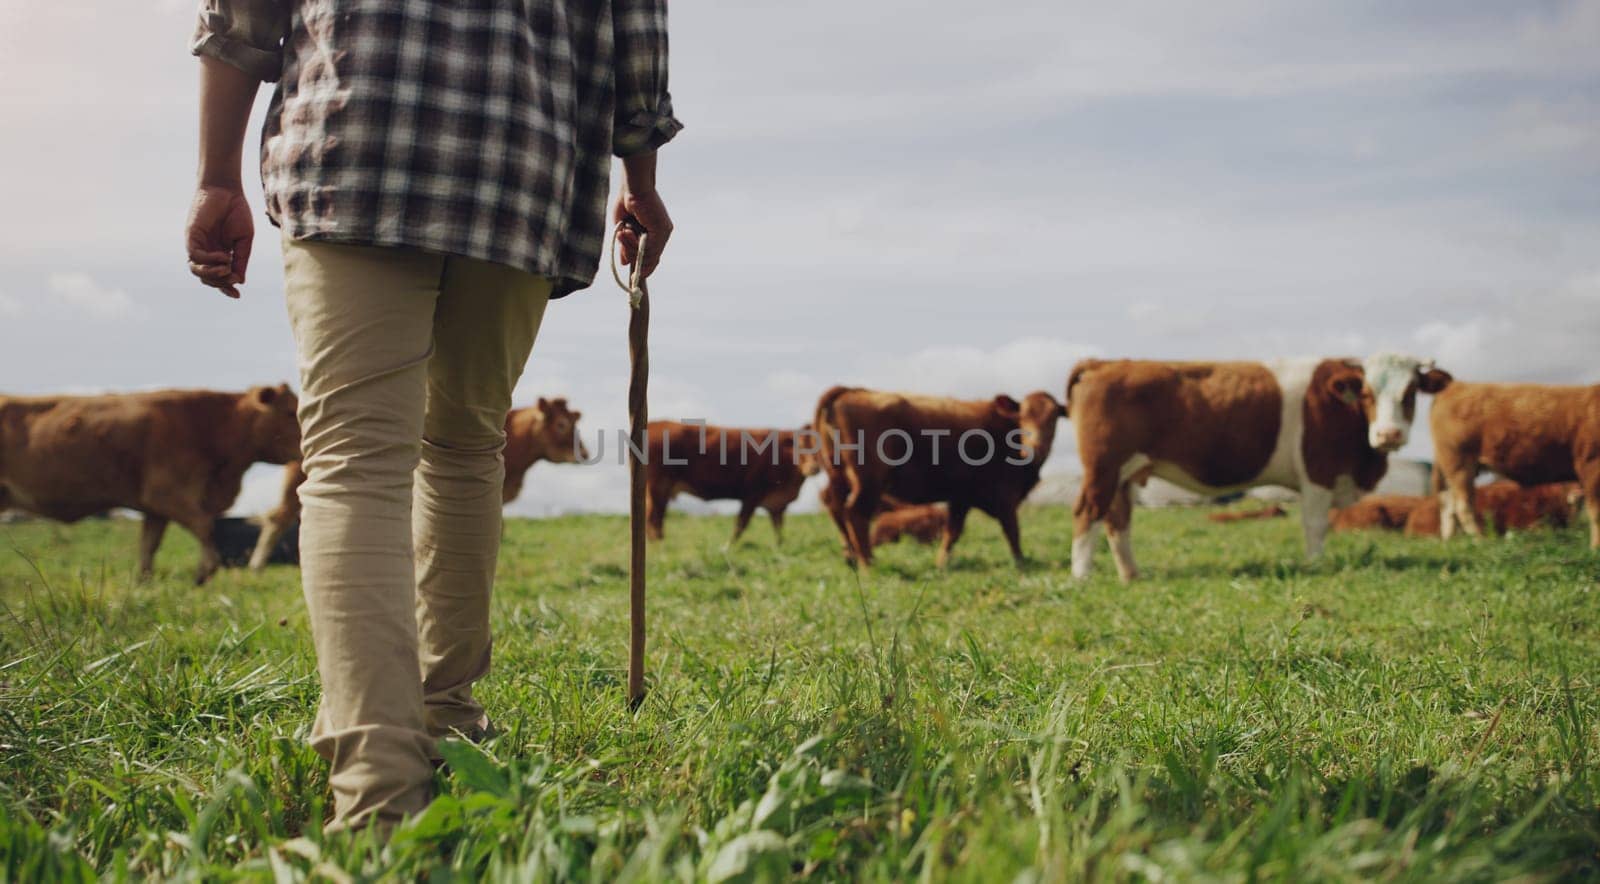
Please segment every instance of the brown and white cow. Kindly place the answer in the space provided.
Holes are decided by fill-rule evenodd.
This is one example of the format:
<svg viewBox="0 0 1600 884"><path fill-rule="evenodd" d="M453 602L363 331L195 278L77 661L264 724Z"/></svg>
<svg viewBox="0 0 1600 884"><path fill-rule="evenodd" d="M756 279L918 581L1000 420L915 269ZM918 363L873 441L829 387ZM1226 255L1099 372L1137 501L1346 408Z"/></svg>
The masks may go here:
<svg viewBox="0 0 1600 884"><path fill-rule="evenodd" d="M1600 386L1549 386L1525 384L1454 383L1438 397L1431 412L1436 468L1445 486L1441 502L1441 536L1448 540L1459 526L1472 536L1483 533L1475 501L1475 478L1483 467L1522 485L1577 481L1584 493L1591 522L1591 548L1600 549Z"/></svg>
<svg viewBox="0 0 1600 884"><path fill-rule="evenodd" d="M1016 563L1023 563L1017 509L1038 481L1040 470L1050 451L1063 408L1046 392L1032 392L1020 403L1006 395L976 402L835 386L819 399L814 424L822 450L819 458L830 483L831 514L845 542L849 560L862 565L871 565L871 525L884 494L912 504L947 502L949 512L936 562L943 568L972 508L989 514L999 522Z"/></svg>
<svg viewBox="0 0 1600 884"><path fill-rule="evenodd" d="M1387 470L1387 454L1405 445L1414 416L1417 393L1443 390L1450 377L1429 363L1389 353L1364 360L1302 359L1273 362L1179 362L1086 360L1073 369L1067 387L1069 416L1076 428L1085 481L1076 507L1072 573L1081 578L1089 575L1098 527L1107 525L1118 573L1126 581L1138 575L1131 544L1132 485L1153 475L1211 497L1272 484L1298 490L1307 556L1320 556L1328 528L1330 508L1374 487Z"/></svg>
<svg viewBox="0 0 1600 884"><path fill-rule="evenodd" d="M506 428L504 501L509 503L520 494L527 471L538 462L570 463L587 462L590 457L578 433L577 425L582 412L570 410L566 398L547 399L540 397L534 406L513 410L507 415Z"/></svg>
<svg viewBox="0 0 1600 884"><path fill-rule="evenodd" d="M648 538L659 541L664 535L664 521L671 498L685 492L703 500L739 500L740 506L731 542L738 542L758 507L766 509L780 544L785 510L798 496L806 478L816 473L815 453L799 431L762 428L727 428L698 423L652 421L646 427L646 529Z"/></svg>
<svg viewBox="0 0 1600 884"><path fill-rule="evenodd" d="M300 433L296 415L297 397L284 385L234 393L191 390L75 397L0 397L0 509L11 507L68 523L120 506L144 514L140 546L140 573L147 577L168 522L177 522L196 537L202 549L195 583L204 583L218 567L220 557L212 539L213 521L234 503L245 471L255 462L283 464L300 458Z"/></svg>

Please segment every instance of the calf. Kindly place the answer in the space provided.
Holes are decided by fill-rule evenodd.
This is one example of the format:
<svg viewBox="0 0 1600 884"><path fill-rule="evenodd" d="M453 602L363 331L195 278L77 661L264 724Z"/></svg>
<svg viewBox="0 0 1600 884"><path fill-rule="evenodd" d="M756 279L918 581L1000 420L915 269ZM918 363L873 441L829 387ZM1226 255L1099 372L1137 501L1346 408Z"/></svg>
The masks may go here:
<svg viewBox="0 0 1600 884"><path fill-rule="evenodd" d="M509 413L506 422L504 502L509 503L520 494L527 471L537 462L572 463L587 462L590 456L578 435L577 424L582 412L569 410L567 400L563 398L548 399L540 397L534 406L514 410Z"/></svg>
<svg viewBox="0 0 1600 884"><path fill-rule="evenodd" d="M1131 544L1131 484L1155 475L1209 498L1267 484L1298 489L1307 556L1320 555L1328 528L1330 507L1372 489L1387 470L1387 455L1407 441L1418 392L1437 392L1449 382L1449 375L1413 358L1384 354L1364 361L1303 359L1271 363L1231 362L1084 361L1075 366L1066 385L1069 416L1076 428L1085 481L1075 508L1072 573L1079 578L1089 575L1098 527L1107 525L1118 572L1125 582L1138 575Z"/></svg>
<svg viewBox="0 0 1600 884"><path fill-rule="evenodd" d="M679 493L688 493L703 500L731 499L741 502L731 542L738 542L758 507L766 509L780 544L785 510L798 496L805 479L817 471L814 453L796 430L730 428L654 420L646 427L646 535L652 540L664 538L664 521L670 500Z"/></svg>
<svg viewBox="0 0 1600 884"><path fill-rule="evenodd" d="M1208 520L1220 524L1231 524L1249 521L1264 521L1278 518L1287 517L1287 512L1280 504L1273 503L1266 507L1252 510L1240 510L1216 512L1208 514Z"/></svg>
<svg viewBox="0 0 1600 884"><path fill-rule="evenodd" d="M77 397L0 397L0 509L11 507L68 523L121 506L144 514L139 565L141 577L152 573L154 556L169 522L174 520L197 538L202 550L195 583L203 584L218 568L220 557L212 537L213 523L236 499L244 472L255 462L283 464L300 458L300 440L295 395L284 385L254 388L246 392L176 391Z"/></svg>
<svg viewBox="0 0 1600 884"><path fill-rule="evenodd" d="M931 544L940 539L948 523L948 512L945 506L938 504L902 505L880 510L872 526L870 537L873 548L897 542L903 537L909 536L922 544Z"/></svg>
<svg viewBox="0 0 1600 884"><path fill-rule="evenodd" d="M1586 499L1591 523L1591 548L1600 549L1600 386L1546 386L1526 384L1454 383L1438 396L1431 413L1437 472L1444 486L1441 498L1441 537L1448 541L1459 527L1475 537L1483 532L1476 501L1475 478L1483 467L1522 485L1577 481Z"/></svg>
<svg viewBox="0 0 1600 884"><path fill-rule="evenodd" d="M1529 530L1544 527L1563 528L1572 523L1583 505L1584 497L1577 483L1554 483L1524 488L1512 481L1500 481L1474 488L1473 503L1476 520L1480 525L1487 517L1491 529L1500 533L1513 530ZM1407 536L1438 537L1442 535L1442 495L1417 499L1419 503L1403 526Z"/></svg>
<svg viewBox="0 0 1600 884"><path fill-rule="evenodd" d="M1006 395L975 401L890 393L836 386L819 399L814 426L819 436L822 466L830 482L830 513L846 543L848 559L866 567L872 563L871 523L885 494L912 504L948 503L948 515L936 561L943 568L972 508L985 512L999 522L1016 563L1023 563L1017 509L1038 481L1040 470L1050 451L1062 408L1047 392L1032 392L1020 403Z"/></svg>
<svg viewBox="0 0 1600 884"><path fill-rule="evenodd" d="M1330 513L1330 525L1333 531L1380 530L1398 531L1403 529L1419 507L1425 505L1428 499L1420 496L1383 494L1366 496L1348 505L1337 508Z"/></svg>

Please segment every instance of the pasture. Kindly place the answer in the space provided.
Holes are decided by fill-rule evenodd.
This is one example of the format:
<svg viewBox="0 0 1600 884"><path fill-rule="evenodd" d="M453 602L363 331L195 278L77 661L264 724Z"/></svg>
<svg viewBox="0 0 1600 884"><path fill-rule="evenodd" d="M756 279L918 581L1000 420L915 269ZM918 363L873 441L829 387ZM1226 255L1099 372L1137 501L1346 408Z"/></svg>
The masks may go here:
<svg viewBox="0 0 1600 884"><path fill-rule="evenodd" d="M480 691L503 734L483 750L452 744L439 802L382 847L361 836L324 837L325 768L303 743L316 701L314 662L294 569L223 573L203 589L192 588L193 540L173 534L150 584L134 583L135 522L0 524L0 875L11 880L132 875L328 879L671 879L1196 880L1544 880L1600 876L1600 558L1586 549L1586 528L1450 546L1392 536L1334 535L1325 561L1303 564L1297 519L1217 527L1196 511L1142 511L1135 522L1144 580L1124 588L1102 553L1092 581L1069 580L1070 511L1040 507L1022 516L1029 567L1015 571L993 521L975 516L948 572L935 571L929 547L891 546L860 580L842 564L837 535L825 515L791 516L783 548L760 521L729 551L730 518L672 517L652 553L650 697L633 715L620 696L626 625L626 521L616 516L509 522L496 601L497 664Z"/></svg>

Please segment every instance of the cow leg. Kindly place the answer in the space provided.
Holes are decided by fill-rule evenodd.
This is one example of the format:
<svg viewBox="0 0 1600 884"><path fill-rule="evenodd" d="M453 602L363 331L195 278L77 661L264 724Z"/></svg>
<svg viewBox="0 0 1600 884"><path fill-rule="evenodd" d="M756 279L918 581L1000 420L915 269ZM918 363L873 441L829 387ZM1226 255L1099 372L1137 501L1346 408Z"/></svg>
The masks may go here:
<svg viewBox="0 0 1600 884"><path fill-rule="evenodd" d="M1015 565L1020 568L1024 563L1024 557L1020 542L1020 527L1016 507L1003 511L996 516L1009 547Z"/></svg>
<svg viewBox="0 0 1600 884"><path fill-rule="evenodd" d="M140 542L139 575L141 580L151 578L153 571L154 556L160 545L169 522L168 518L151 514L145 514L141 530Z"/></svg>
<svg viewBox="0 0 1600 884"><path fill-rule="evenodd" d="M195 585L204 585L213 575L220 566L221 558L212 536L215 518L203 512L193 511L174 517L175 521L195 537L201 548L200 561L196 572Z"/></svg>
<svg viewBox="0 0 1600 884"><path fill-rule="evenodd" d="M1308 483L1301 487L1301 515L1306 557L1313 560L1321 556L1329 528L1334 490L1317 485Z"/></svg>
<svg viewBox="0 0 1600 884"><path fill-rule="evenodd" d="M1132 497L1130 484L1124 483L1118 491L1106 521L1112 554L1120 578L1126 583L1138 578L1138 571L1132 550L1131 533Z"/></svg>
<svg viewBox="0 0 1600 884"><path fill-rule="evenodd" d="M757 502L748 500L742 502L736 521L733 535L730 541L730 545L737 542L745 531L757 508Z"/></svg>
<svg viewBox="0 0 1600 884"><path fill-rule="evenodd" d="M783 527L785 512L785 507L780 507L768 510L770 519L773 527L776 545L781 546L783 541Z"/></svg>
<svg viewBox="0 0 1600 884"><path fill-rule="evenodd" d="M1600 457L1585 463L1580 462L1578 466L1578 476L1585 506L1590 522L1591 549L1600 550Z"/></svg>
<svg viewBox="0 0 1600 884"><path fill-rule="evenodd" d="M1072 574L1074 578L1083 579L1089 576L1099 528L1113 510L1117 493L1122 484L1119 466L1101 464L1093 467L1086 466L1085 480L1074 508L1074 536L1072 546Z"/></svg>
<svg viewBox="0 0 1600 884"><path fill-rule="evenodd" d="M251 571L260 571L266 567L273 551L289 526L289 521L271 515L262 520L257 543L252 553L248 566Z"/></svg>
<svg viewBox="0 0 1600 884"><path fill-rule="evenodd" d="M646 526L646 535L648 539L658 541L664 538L664 520L671 494L666 489L657 485L649 485L646 489L646 512L645 516Z"/></svg>
<svg viewBox="0 0 1600 884"><path fill-rule="evenodd" d="M853 551L850 541L850 534L846 514L845 503L849 490L848 485L842 474L830 474L828 476L829 481L828 492L824 499L828 512L840 535L847 560L853 560Z"/></svg>
<svg viewBox="0 0 1600 884"><path fill-rule="evenodd" d="M941 544L936 556L936 566L941 569L947 566L951 550L963 532L966 519L970 509L968 505L962 504L953 501L949 504L947 517Z"/></svg>
<svg viewBox="0 0 1600 884"><path fill-rule="evenodd" d="M1455 535L1458 525L1471 536L1481 536L1481 528L1476 516L1475 495L1475 483L1477 471L1474 460L1462 455L1451 455L1441 458L1435 468L1444 486L1439 490L1440 512L1440 537L1446 542Z"/></svg>

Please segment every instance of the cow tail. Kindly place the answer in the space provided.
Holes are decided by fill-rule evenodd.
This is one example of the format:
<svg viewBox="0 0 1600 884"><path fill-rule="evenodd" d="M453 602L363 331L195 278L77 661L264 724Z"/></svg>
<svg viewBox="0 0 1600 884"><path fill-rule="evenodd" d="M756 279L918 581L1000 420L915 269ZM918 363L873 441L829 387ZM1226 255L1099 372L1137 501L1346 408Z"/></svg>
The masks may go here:
<svg viewBox="0 0 1600 884"><path fill-rule="evenodd" d="M836 385L825 392L820 398L817 405L813 425L813 429L821 433L825 424L833 424L835 420L834 407L836 400L845 393L850 392L852 388L840 385Z"/></svg>
<svg viewBox="0 0 1600 884"><path fill-rule="evenodd" d="M1069 375L1066 386L1063 406L1067 414L1071 415L1073 389L1083 377L1087 373L1095 368L1100 364L1100 360L1086 359L1080 361L1074 366Z"/></svg>

